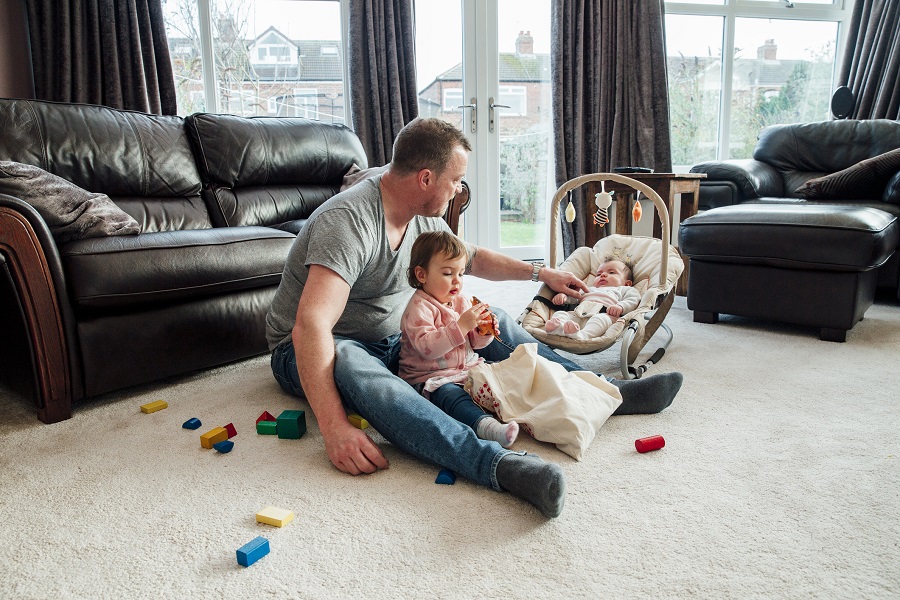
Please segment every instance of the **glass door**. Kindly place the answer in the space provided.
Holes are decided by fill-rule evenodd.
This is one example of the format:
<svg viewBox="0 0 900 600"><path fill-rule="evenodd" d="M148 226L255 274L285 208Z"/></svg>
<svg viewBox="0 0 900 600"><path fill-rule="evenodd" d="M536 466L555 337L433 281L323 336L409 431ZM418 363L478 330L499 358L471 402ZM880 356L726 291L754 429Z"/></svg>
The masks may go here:
<svg viewBox="0 0 900 600"><path fill-rule="evenodd" d="M462 0L458 5L439 0L416 0L416 53L420 116L437 116L455 124L467 134L474 149L470 159L467 180L472 190L473 202L463 217L462 234L469 241L521 259L538 259L547 256L548 203L555 189L550 101L550 0Z"/></svg>

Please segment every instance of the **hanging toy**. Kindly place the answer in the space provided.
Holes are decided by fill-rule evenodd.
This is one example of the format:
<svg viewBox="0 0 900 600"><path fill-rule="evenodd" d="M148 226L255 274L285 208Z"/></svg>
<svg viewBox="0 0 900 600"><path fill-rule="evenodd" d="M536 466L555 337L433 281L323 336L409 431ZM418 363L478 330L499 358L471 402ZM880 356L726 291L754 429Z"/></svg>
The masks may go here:
<svg viewBox="0 0 900 600"><path fill-rule="evenodd" d="M567 222L571 223L575 220L576 216L576 212L571 196L571 190L568 195L569 195L569 202L567 207L565 211L565 218Z"/></svg>
<svg viewBox="0 0 900 600"><path fill-rule="evenodd" d="M639 222L642 216L642 207L640 201L640 192L638 191L636 195L635 202L632 212L633 222Z"/></svg>
<svg viewBox="0 0 900 600"><path fill-rule="evenodd" d="M609 222L607 209L612 205L612 198L611 194L605 191L605 182L601 181L601 186L602 192L595 194L595 204L597 205L598 209L592 218L595 225L603 225Z"/></svg>

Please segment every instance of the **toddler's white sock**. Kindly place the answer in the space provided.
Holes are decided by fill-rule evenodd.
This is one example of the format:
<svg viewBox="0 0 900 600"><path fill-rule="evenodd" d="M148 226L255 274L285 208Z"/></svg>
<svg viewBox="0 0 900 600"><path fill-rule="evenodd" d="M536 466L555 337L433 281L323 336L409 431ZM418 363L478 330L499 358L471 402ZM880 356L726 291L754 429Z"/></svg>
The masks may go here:
<svg viewBox="0 0 900 600"><path fill-rule="evenodd" d="M510 447L517 437L519 430L518 424L514 421L506 424L504 424L492 417L487 417L480 420L476 426L476 435L480 438L495 441L505 448Z"/></svg>

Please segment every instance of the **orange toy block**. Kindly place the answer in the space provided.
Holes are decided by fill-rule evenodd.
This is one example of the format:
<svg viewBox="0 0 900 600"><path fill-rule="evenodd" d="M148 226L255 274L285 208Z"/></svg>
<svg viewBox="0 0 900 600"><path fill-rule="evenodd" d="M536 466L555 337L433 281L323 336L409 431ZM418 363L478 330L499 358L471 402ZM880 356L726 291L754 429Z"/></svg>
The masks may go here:
<svg viewBox="0 0 900 600"><path fill-rule="evenodd" d="M216 427L200 436L201 446L207 449L212 449L213 445L217 443L228 439L228 431L223 427Z"/></svg>

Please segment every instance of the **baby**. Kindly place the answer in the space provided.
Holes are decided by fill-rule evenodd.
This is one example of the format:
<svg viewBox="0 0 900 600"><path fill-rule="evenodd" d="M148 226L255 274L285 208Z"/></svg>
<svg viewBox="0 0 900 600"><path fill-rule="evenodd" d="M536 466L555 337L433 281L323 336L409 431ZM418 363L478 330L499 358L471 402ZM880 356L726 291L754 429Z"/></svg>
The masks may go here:
<svg viewBox="0 0 900 600"><path fill-rule="evenodd" d="M641 295L632 285L632 270L621 260L609 260L599 266L593 284L579 300L578 306L572 311L556 311L545 325L545 332L577 339L592 339L603 335L614 321L623 314L634 310L640 305ZM555 305L564 305L568 296L561 293L551 299Z"/></svg>

